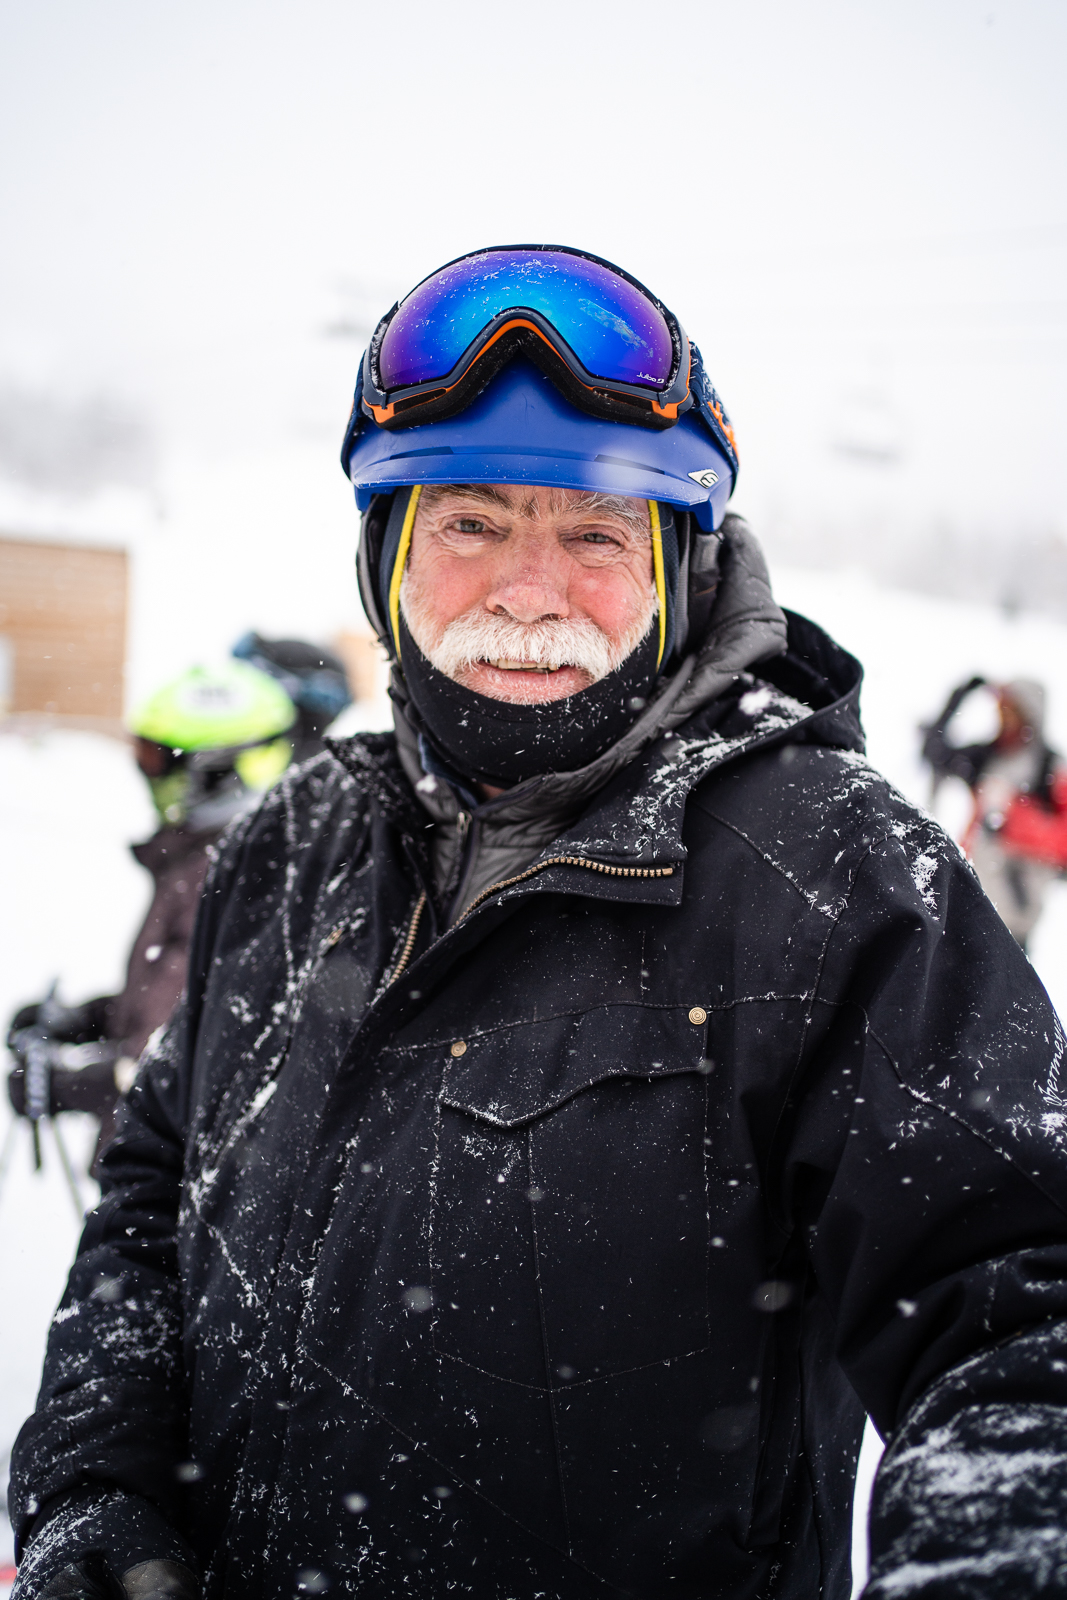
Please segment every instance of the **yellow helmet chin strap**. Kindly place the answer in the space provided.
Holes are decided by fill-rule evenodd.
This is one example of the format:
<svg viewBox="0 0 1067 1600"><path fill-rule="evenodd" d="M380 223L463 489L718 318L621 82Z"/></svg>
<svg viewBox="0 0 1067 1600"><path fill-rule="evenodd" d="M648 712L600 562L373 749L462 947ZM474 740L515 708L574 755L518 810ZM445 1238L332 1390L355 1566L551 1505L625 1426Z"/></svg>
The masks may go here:
<svg viewBox="0 0 1067 1600"><path fill-rule="evenodd" d="M422 487L417 485L412 488L405 514L389 587L389 621L397 659L400 660L399 616L400 590L411 543L412 531Z"/></svg>
<svg viewBox="0 0 1067 1600"><path fill-rule="evenodd" d="M659 604L658 618L659 638L659 645L656 664L658 669L664 658L666 643L667 615L667 606L661 524L658 502L649 499L648 504L650 516L654 575L655 586Z"/></svg>

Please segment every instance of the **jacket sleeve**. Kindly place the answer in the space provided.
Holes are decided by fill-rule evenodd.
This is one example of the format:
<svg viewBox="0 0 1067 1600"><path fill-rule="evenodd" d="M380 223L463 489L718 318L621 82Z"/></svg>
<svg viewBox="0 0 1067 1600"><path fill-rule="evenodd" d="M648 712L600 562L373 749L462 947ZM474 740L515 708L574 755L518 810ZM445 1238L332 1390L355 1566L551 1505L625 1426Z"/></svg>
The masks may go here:
<svg viewBox="0 0 1067 1600"><path fill-rule="evenodd" d="M1067 1100L1063 1092L1065 1037L1042 985L982 893L970 868L935 826L900 803L854 875L846 907L828 938L810 1029L817 1039L801 1072L788 1164L791 1210L806 1220L815 1275L835 1314L838 1358L887 1444L872 1504L870 1599L1063 1593L1067 1586Z"/></svg>
<svg viewBox="0 0 1067 1600"><path fill-rule="evenodd" d="M9 1509L20 1561L21 1588L38 1586L50 1572L90 1550L102 1550L131 1566L129 1540L138 1552L146 1538L152 1552L196 1566L175 1528L181 1522L181 1482L177 1471L184 1457L184 1404L181 1362L181 1316L176 1265L176 1226L182 1167L181 1057L184 1021L181 1017L145 1061L127 1102L119 1106L117 1131L102 1160L103 1199L87 1220L73 1268L50 1331L38 1404L19 1434L12 1455Z"/></svg>
<svg viewBox="0 0 1067 1600"><path fill-rule="evenodd" d="M120 1042L124 1054L135 1057L141 1054L153 1032L168 1021L184 989L197 911L208 866L207 846L201 852L185 857L178 865L169 867L158 880L153 901L131 949L124 989L113 1003L110 1019L111 1036Z"/></svg>
<svg viewBox="0 0 1067 1600"><path fill-rule="evenodd" d="M215 909L224 899L242 837L239 829L226 842L197 920L186 996L166 1031L150 1044L128 1097L120 1104L115 1136L101 1157L102 1202L88 1217L73 1268L51 1329L36 1409L19 1434L12 1455L9 1508L20 1557L20 1591L33 1592L49 1573L89 1550L102 1550L128 1565L153 1556L178 1560L195 1569L195 1560L180 1533L189 1468L177 1243L192 1054L198 1004L210 958Z"/></svg>

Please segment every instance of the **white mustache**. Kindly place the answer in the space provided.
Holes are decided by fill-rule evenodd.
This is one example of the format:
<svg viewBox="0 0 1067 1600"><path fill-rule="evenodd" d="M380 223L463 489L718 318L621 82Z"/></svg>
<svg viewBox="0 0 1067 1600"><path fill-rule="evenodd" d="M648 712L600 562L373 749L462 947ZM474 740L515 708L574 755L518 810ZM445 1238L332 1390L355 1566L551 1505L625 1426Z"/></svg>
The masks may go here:
<svg viewBox="0 0 1067 1600"><path fill-rule="evenodd" d="M585 671L594 684L616 669L646 637L659 608L654 593L645 616L638 618L616 642L589 619L560 619L523 623L506 614L491 614L478 605L448 624L435 642L405 574L400 595L401 607L413 639L438 672L458 682L479 662L505 660L550 669L569 666Z"/></svg>

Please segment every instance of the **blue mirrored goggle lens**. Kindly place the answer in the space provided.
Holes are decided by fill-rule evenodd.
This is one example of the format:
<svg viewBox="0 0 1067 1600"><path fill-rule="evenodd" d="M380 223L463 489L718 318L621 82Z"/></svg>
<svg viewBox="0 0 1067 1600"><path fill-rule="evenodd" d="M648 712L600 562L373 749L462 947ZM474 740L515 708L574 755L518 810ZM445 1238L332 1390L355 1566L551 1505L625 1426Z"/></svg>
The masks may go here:
<svg viewBox="0 0 1067 1600"><path fill-rule="evenodd" d="M568 345L589 374L604 380L658 390L667 387L674 357L670 330L662 314L639 290L598 263L560 251L499 250L465 258L433 275L404 300L387 328L378 357L381 386L388 391L445 378L479 334L499 313L524 307L541 313Z"/></svg>

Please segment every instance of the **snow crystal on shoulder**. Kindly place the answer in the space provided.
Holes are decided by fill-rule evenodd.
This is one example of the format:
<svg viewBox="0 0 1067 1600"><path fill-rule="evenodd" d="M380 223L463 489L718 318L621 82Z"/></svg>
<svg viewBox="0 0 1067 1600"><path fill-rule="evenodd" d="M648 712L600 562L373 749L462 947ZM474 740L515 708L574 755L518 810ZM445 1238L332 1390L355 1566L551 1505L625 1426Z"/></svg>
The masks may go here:
<svg viewBox="0 0 1067 1600"><path fill-rule="evenodd" d="M775 733L787 730L811 715L810 707L765 684L744 694L737 703L742 712L753 719L751 726L741 733L725 737L717 731L695 737L667 735L654 750L659 764L649 773L644 786L632 802L629 819L641 830L643 848L648 849L665 834L668 814L684 804L689 794L701 781L724 762ZM580 846L591 854L614 848L611 840L592 838L582 841Z"/></svg>
<svg viewBox="0 0 1067 1600"><path fill-rule="evenodd" d="M836 753L843 771L844 783L837 798L846 799L878 789L884 798L883 808L875 813L875 819L884 825L887 840L893 841L905 857L910 877L925 908L936 916L939 908L934 886L938 870L947 860L958 861L964 858L959 847L944 831L938 822L907 799L859 752L841 751Z"/></svg>

